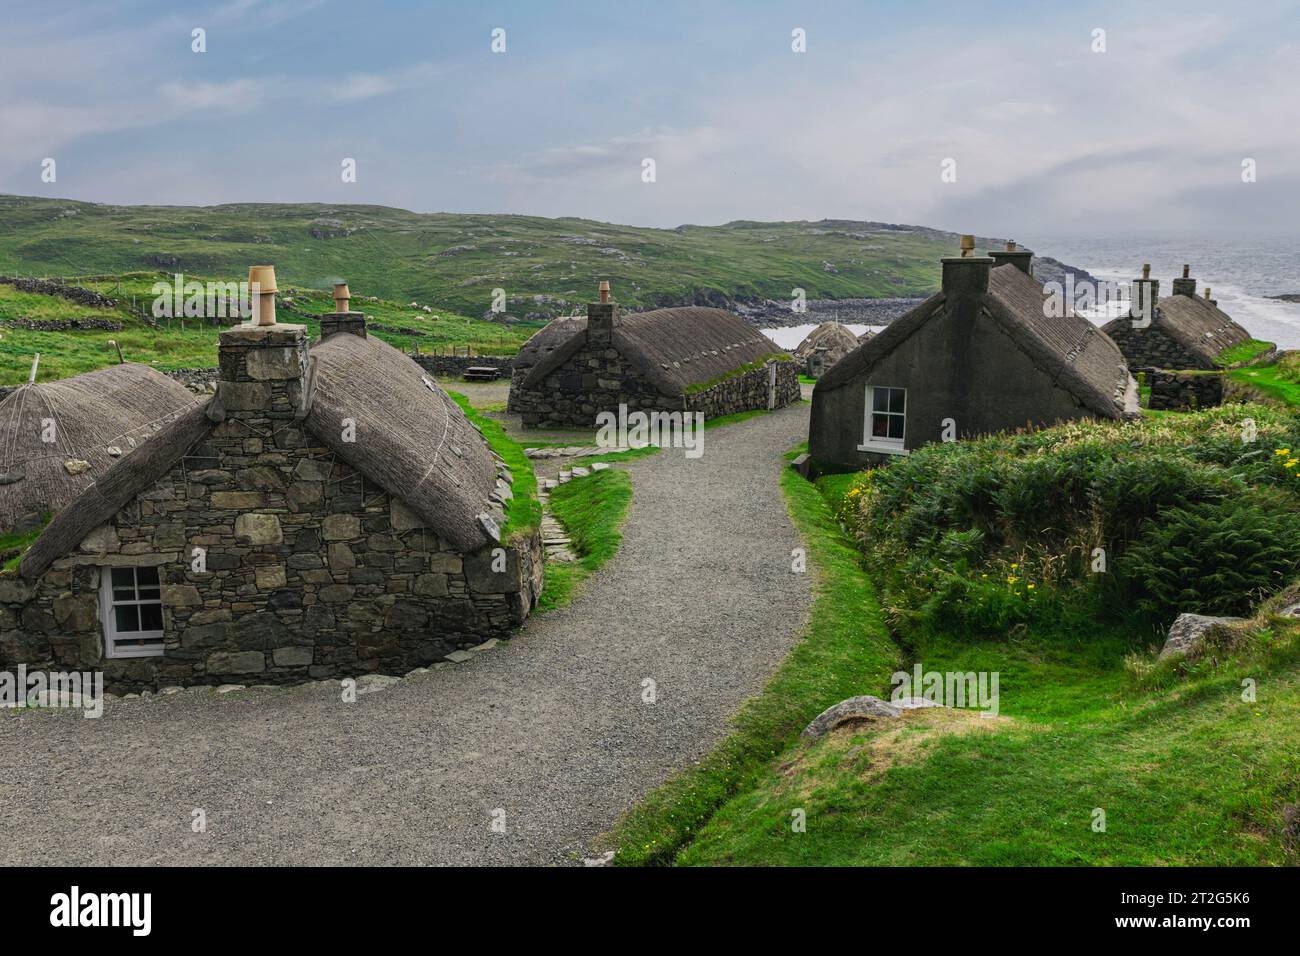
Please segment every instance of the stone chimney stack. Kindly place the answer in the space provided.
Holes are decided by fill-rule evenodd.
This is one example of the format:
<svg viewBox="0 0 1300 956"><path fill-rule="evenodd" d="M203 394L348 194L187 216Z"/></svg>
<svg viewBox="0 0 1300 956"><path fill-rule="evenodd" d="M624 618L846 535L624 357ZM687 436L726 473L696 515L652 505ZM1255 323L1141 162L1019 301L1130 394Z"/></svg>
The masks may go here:
<svg viewBox="0 0 1300 956"><path fill-rule="evenodd" d="M1159 296L1159 280L1150 278L1151 268L1150 264L1143 264L1142 279L1134 280L1131 287L1131 312L1151 320L1155 319Z"/></svg>
<svg viewBox="0 0 1300 956"><path fill-rule="evenodd" d="M1190 277L1190 265L1184 264L1181 278L1175 278L1172 283L1172 293L1176 295L1182 295L1194 297L1196 293L1196 280Z"/></svg>
<svg viewBox="0 0 1300 956"><path fill-rule="evenodd" d="M974 236L965 235L961 236L960 256L942 258L942 288L948 301L949 308L970 311L972 323L979 310L982 297L988 290L991 270L995 261L991 256L978 257L974 255Z"/></svg>
<svg viewBox="0 0 1300 956"><path fill-rule="evenodd" d="M267 293L267 287L275 288L274 266L257 266L250 270L250 286L258 303L255 307L253 324L236 326L221 332L219 344L220 378L215 402L226 419L244 420L300 418L306 413L308 353L306 327L301 325L275 323L274 292ZM261 288L252 286L256 280Z"/></svg>
<svg viewBox="0 0 1300 956"><path fill-rule="evenodd" d="M1004 264L1010 264L1014 265L1023 272L1032 277L1032 261L1033 255L1032 251L1018 248L1016 242L1008 240L1006 244L1005 250L995 250L988 253L993 260L995 268Z"/></svg>
<svg viewBox="0 0 1300 956"><path fill-rule="evenodd" d="M349 333L363 337L367 336L364 312L350 311L350 292L346 282L338 282L334 287L335 312L320 315L321 335L322 340L338 333Z"/></svg>
<svg viewBox="0 0 1300 956"><path fill-rule="evenodd" d="M602 280L599 285L599 302L587 304L587 340L589 345L596 347L608 347L612 345L612 334L619 321L619 309L616 303L611 300L608 280Z"/></svg>

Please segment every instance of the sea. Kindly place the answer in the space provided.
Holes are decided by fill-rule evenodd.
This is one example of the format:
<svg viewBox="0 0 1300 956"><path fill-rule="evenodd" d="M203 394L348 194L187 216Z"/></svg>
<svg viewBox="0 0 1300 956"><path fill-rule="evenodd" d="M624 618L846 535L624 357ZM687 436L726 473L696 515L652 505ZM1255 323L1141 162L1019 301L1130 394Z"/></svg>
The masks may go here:
<svg viewBox="0 0 1300 956"><path fill-rule="evenodd" d="M1259 240L1163 238L1112 238L1090 239L1074 237L1024 236L1020 244L1107 281L1126 284L1140 275L1143 263L1152 265L1152 275L1161 281L1160 295L1170 295L1172 279L1181 275L1183 263L1191 266L1190 274L1198 280L1198 296L1208 284L1219 307L1249 331L1255 339L1273 342L1283 349L1300 349L1300 304L1268 297L1283 294L1300 294L1300 237ZM815 325L763 329L779 347L794 349ZM1098 310L1088 316L1099 325L1113 317ZM856 336L869 328L876 330L884 326L846 325Z"/></svg>

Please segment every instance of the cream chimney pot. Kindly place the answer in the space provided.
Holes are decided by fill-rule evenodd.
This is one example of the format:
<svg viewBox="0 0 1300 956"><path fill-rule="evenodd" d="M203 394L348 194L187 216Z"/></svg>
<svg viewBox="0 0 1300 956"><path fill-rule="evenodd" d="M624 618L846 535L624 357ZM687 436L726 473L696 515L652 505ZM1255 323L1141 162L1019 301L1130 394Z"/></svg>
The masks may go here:
<svg viewBox="0 0 1300 956"><path fill-rule="evenodd" d="M1145 280L1150 278L1151 267L1150 264L1143 264L1142 276Z"/></svg>
<svg viewBox="0 0 1300 956"><path fill-rule="evenodd" d="M1189 264L1184 264L1183 267L1182 278L1190 278L1190 268Z"/></svg>
<svg viewBox="0 0 1300 956"><path fill-rule="evenodd" d="M599 293L599 301L602 303L608 303L610 300L610 288L608 280L601 280L598 287Z"/></svg>
<svg viewBox="0 0 1300 956"><path fill-rule="evenodd" d="M1006 251L1016 251L1017 247L1016 241L1011 240L1006 241Z"/></svg>
<svg viewBox="0 0 1300 956"><path fill-rule="evenodd" d="M275 296L277 289L274 265L258 265L250 267L248 281L250 292L255 296L254 309L254 324L261 326L276 325Z"/></svg>
<svg viewBox="0 0 1300 956"><path fill-rule="evenodd" d="M960 243L959 245L961 257L969 257L973 252L975 248L974 235L964 234L960 238Z"/></svg>
<svg viewBox="0 0 1300 956"><path fill-rule="evenodd" d="M350 293L347 282L335 283L333 296L336 307L336 312L344 313L349 311Z"/></svg>

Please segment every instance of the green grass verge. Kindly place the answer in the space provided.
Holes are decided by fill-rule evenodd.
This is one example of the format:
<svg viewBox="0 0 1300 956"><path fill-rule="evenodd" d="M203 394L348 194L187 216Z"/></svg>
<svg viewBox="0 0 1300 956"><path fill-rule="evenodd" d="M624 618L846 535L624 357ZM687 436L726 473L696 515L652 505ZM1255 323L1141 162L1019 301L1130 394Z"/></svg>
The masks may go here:
<svg viewBox="0 0 1300 956"><path fill-rule="evenodd" d="M1258 356L1275 347L1272 343L1251 339L1220 351L1214 363L1222 368L1254 361Z"/></svg>
<svg viewBox="0 0 1300 956"><path fill-rule="evenodd" d="M1300 407L1300 352L1292 352L1282 357L1274 363L1230 370L1227 374L1229 378L1252 388L1268 399L1295 407Z"/></svg>
<svg viewBox="0 0 1300 956"><path fill-rule="evenodd" d="M622 470L606 469L571 481L554 489L550 495L550 511L565 528L571 540L571 549L579 558L575 562L547 562L544 588L538 603L539 611L551 610L568 604L581 583L614 556L622 542L620 530L632 498L631 477Z"/></svg>
<svg viewBox="0 0 1300 956"><path fill-rule="evenodd" d="M780 478L792 519L808 544L809 571L813 576L814 603L808 627L784 663L759 695L747 702L735 718L729 736L696 766L663 785L631 810L608 837L617 849L616 861L620 865L670 864L720 807L771 772L773 758L797 738L803 727L824 708L848 696L887 689L889 675L900 663L900 654L890 641L872 588L860 569L859 554L842 534L822 495L790 469L785 469Z"/></svg>
<svg viewBox="0 0 1300 956"><path fill-rule="evenodd" d="M505 502L506 524L501 533L502 541L508 541L517 536L530 534L540 526L542 511L538 497L536 480L531 461L527 457L522 446L509 436L501 424L475 410L463 394L448 391L470 420L478 425L489 444L502 458L511 472L513 497Z"/></svg>

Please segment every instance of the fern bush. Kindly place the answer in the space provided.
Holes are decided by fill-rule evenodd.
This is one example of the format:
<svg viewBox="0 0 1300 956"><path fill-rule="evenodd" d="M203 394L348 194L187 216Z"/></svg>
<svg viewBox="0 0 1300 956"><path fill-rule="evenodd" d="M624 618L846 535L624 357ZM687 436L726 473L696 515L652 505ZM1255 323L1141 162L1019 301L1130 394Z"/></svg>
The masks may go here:
<svg viewBox="0 0 1300 956"><path fill-rule="evenodd" d="M1245 614L1257 598L1285 586L1300 570L1300 513L1294 505L1259 496L1246 496L1171 509L1157 522L1151 523L1143 535L1116 561L1116 579L1121 589L1144 611L1164 617L1183 611L1213 614Z"/></svg>
<svg viewBox="0 0 1300 956"><path fill-rule="evenodd" d="M883 467L857 474L844 497L838 517L854 532L881 584L882 598L897 620L988 631L1085 605L1119 614L1140 614L1165 624L1180 611L1236 612L1298 573L1300 492L1300 415L1291 410L1238 405L1134 422L1077 422L1042 430L925 447Z"/></svg>

